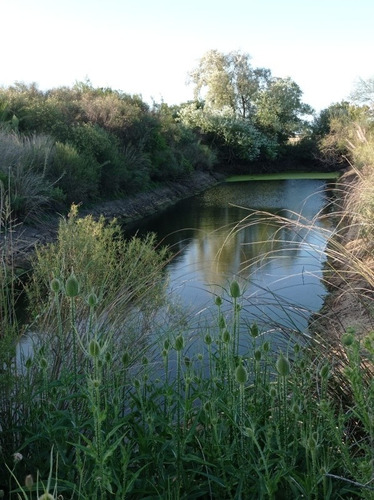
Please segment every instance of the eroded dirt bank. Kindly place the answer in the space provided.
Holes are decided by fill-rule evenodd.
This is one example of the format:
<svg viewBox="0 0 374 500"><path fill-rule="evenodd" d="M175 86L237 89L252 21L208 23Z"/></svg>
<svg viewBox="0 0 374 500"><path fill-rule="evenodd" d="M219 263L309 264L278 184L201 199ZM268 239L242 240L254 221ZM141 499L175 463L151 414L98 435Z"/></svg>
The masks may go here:
<svg viewBox="0 0 374 500"><path fill-rule="evenodd" d="M329 243L326 251L328 257L324 277L328 292L321 310L311 318L310 329L332 344L336 343L340 344L342 335L349 329L353 329L357 336L362 338L374 329L374 259L369 249L367 240L364 236L360 223L356 221L349 210L349 202L355 187L356 179L350 170L339 180L336 211L336 230Z"/></svg>
<svg viewBox="0 0 374 500"><path fill-rule="evenodd" d="M90 206L81 206L79 212L80 216L91 214L96 218L102 215L109 219L117 218L124 224L132 222L157 212L176 203L180 200L197 194L223 181L224 175L202 172L196 172L194 175L179 182L173 182L145 193L141 193L127 198L103 202ZM18 268L29 268L29 260L37 244L43 244L53 241L55 237L60 217L68 215L66 213L53 216L38 226L31 226L22 223L14 224L10 233L4 232L0 235L0 251L4 252L8 261L13 263Z"/></svg>

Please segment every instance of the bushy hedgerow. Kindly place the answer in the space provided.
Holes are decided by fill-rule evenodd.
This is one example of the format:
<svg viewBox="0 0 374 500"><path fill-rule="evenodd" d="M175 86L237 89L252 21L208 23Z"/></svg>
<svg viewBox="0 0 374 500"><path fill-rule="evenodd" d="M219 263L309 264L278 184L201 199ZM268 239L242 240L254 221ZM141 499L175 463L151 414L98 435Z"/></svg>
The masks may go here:
<svg viewBox="0 0 374 500"><path fill-rule="evenodd" d="M83 202L102 197L108 197L131 193L149 187L152 182L162 182L179 178L199 169L211 169L216 158L200 142L199 137L187 127L176 120L176 110L165 105L150 107L138 96L132 96L110 89L94 88L88 83L79 83L72 88L64 87L42 92L34 84L28 85L18 83L10 87L0 89L0 124L4 132L16 132L24 136L48 136L55 145L55 152L47 175L48 181L60 189L65 202Z"/></svg>

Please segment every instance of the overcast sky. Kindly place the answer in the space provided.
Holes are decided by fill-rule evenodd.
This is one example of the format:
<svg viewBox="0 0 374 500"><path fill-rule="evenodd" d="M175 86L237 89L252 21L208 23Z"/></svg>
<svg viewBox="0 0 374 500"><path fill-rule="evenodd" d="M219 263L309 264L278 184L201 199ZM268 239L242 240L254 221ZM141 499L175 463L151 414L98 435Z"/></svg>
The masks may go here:
<svg viewBox="0 0 374 500"><path fill-rule="evenodd" d="M70 86L87 78L96 86L110 87L131 94L140 94L146 102L163 100L169 104L179 104L192 98L192 86L186 85L188 72L197 66L199 60L208 50L215 49L226 53L237 49L251 54L253 67L268 67L274 76L291 78L302 88L304 100L318 111L347 98L358 78L374 77L374 70L371 66L374 49L374 0L366 0L185 0L181 2L177 0L0 0L0 86L7 86L17 81L36 82L41 90L65 85Z"/></svg>

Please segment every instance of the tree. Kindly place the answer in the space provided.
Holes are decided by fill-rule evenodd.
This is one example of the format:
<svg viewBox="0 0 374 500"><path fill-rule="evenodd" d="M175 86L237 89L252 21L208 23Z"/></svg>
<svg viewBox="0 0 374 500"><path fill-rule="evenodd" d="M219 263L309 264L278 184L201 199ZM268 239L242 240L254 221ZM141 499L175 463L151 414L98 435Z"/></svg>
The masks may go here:
<svg viewBox="0 0 374 500"><path fill-rule="evenodd" d="M191 82L195 85L194 92L195 102L181 110L181 120L200 130L209 140L211 145L219 145L223 158L233 160L254 160L263 156L274 159L277 155L278 146L284 143L297 132L302 130L305 124L302 116L313 114L312 108L301 101L302 92L299 86L289 78L273 78L270 70L265 68L253 68L249 54L235 51L224 54L216 50L211 50L202 57L197 67L190 74Z"/></svg>
<svg viewBox="0 0 374 500"><path fill-rule="evenodd" d="M190 74L191 82L195 84L194 94L195 100L204 100L206 108L210 110L222 110L226 108L230 109L238 116L244 119L250 118L255 109L255 105L258 94L267 86L271 78L271 74L270 70L263 68L253 68L250 62L251 57L249 54L238 51L231 52L227 54L223 54L215 50L211 50L202 57L198 66Z"/></svg>
<svg viewBox="0 0 374 500"><path fill-rule="evenodd" d="M369 107L372 112L374 111L374 77L365 80L360 78L356 84L355 88L352 92L350 96L351 100L355 103L361 105L365 105Z"/></svg>
<svg viewBox="0 0 374 500"><path fill-rule="evenodd" d="M272 78L267 87L258 95L256 117L256 122L259 127L270 133L276 134L281 143L302 129L305 123L302 118L305 115L313 115L313 109L308 105L301 101L302 92L299 86L290 78Z"/></svg>

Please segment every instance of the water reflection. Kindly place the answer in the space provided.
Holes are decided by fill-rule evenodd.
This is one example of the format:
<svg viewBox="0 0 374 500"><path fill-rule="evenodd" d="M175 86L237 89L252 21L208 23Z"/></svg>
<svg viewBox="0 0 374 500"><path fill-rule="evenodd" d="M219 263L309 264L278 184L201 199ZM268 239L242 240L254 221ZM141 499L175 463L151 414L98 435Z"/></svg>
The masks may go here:
<svg viewBox="0 0 374 500"><path fill-rule="evenodd" d="M288 180L284 181L249 182L221 184L200 195L181 202L159 215L150 218L137 230L141 233L156 231L160 240L171 246L177 257L169 265L170 289L179 296L184 305L200 310L212 303L212 294L220 294L234 276L242 280L246 288L244 306L245 322L255 321L269 325L269 317L278 323L283 321L297 328L304 329L307 323L307 314L301 315L300 310L315 311L320 307L325 290L320 281L322 264L324 259L323 250L328 236L329 223L323 220L316 222L311 230L307 221L313 220L326 204L326 182L317 180ZM297 313L290 314L290 307Z"/></svg>

